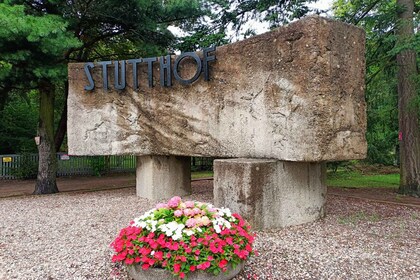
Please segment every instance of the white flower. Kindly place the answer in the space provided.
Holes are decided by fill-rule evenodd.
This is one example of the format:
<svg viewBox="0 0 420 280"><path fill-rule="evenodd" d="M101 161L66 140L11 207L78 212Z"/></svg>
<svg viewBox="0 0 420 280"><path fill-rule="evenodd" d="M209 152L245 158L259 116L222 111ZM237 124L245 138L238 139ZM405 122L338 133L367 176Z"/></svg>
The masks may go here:
<svg viewBox="0 0 420 280"><path fill-rule="evenodd" d="M183 232L188 236L190 236L194 234L194 231L189 229L185 229Z"/></svg>
<svg viewBox="0 0 420 280"><path fill-rule="evenodd" d="M137 227L146 228L147 225L145 221L144 223L144 221L139 219L140 218L138 218L134 220L134 224L133 225Z"/></svg>
<svg viewBox="0 0 420 280"><path fill-rule="evenodd" d="M178 240L182 238L182 233L180 236L177 232L176 234L172 236L173 241L174 240Z"/></svg>
<svg viewBox="0 0 420 280"><path fill-rule="evenodd" d="M157 227L166 235L166 236L171 237L171 235L174 240L178 240L182 238L182 231L185 227L185 225L183 224L178 224L177 222L173 221L167 224L163 224Z"/></svg>

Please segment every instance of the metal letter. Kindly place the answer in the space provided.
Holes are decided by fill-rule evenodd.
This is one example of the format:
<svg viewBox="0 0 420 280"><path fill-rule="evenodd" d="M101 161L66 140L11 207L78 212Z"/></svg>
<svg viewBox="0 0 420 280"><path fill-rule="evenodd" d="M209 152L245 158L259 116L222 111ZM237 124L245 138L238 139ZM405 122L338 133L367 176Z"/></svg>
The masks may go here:
<svg viewBox="0 0 420 280"><path fill-rule="evenodd" d="M120 61L121 63L121 83L119 83L119 65L119 61L114 61L114 85L115 89L122 90L126 87L126 74L125 61L123 60L124 61Z"/></svg>
<svg viewBox="0 0 420 280"><path fill-rule="evenodd" d="M166 62L165 64L165 59L162 55L160 58L160 82L161 86L170 86L172 85L171 80L171 57L172 56L168 55L166 57ZM165 81L165 77L166 75L166 79Z"/></svg>
<svg viewBox="0 0 420 280"><path fill-rule="evenodd" d="M148 63L148 83L149 87L153 87L153 62L157 61L157 58L155 57L151 57L153 58L144 58L143 61Z"/></svg>
<svg viewBox="0 0 420 280"><path fill-rule="evenodd" d="M181 83L182 84L190 84L197 80L201 73L202 69L202 65L201 60L198 55L194 52L185 52L178 56L174 64L173 71L175 79ZM195 75L190 79L186 80L182 79L178 73L178 67L180 62L187 57L193 57L196 62L197 66Z"/></svg>
<svg viewBox="0 0 420 280"><path fill-rule="evenodd" d="M102 62L98 62L98 64L102 65L103 79L103 88L104 90L108 90L108 80L107 69L107 65L109 65L113 62L109 61L100 61Z"/></svg>
<svg viewBox="0 0 420 280"><path fill-rule="evenodd" d="M89 83L89 86L85 86L84 88L86 91L90 91L94 89L95 86L94 81L91 74L90 69L92 69L94 68L94 64L91 62L87 62L89 63L85 63L84 68L84 70L88 79Z"/></svg>
<svg viewBox="0 0 420 280"><path fill-rule="evenodd" d="M133 88L134 90L138 89L138 81L137 68L137 64L142 62L142 61L141 57L140 59L132 59L128 60L128 63L132 63L133 64L133 68L132 72L133 76Z"/></svg>
<svg viewBox="0 0 420 280"><path fill-rule="evenodd" d="M216 48L215 46L211 46L213 47L205 48L203 50L203 61L204 75L204 79L207 81L209 81L209 75L208 66L208 62L215 61L216 59L215 55L209 56L208 55L209 52L213 52L217 49Z"/></svg>

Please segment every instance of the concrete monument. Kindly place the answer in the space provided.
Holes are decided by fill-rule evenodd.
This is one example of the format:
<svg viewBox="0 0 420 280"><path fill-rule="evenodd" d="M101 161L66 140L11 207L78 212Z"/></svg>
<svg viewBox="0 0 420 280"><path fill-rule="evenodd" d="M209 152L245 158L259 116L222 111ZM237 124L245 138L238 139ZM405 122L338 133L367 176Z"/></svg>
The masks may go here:
<svg viewBox="0 0 420 280"><path fill-rule="evenodd" d="M324 215L323 207L326 195L323 162L364 158L366 154L366 118L364 94L364 31L348 24L318 17L309 17L276 30L229 45L181 55L156 58L140 58L136 60L69 65L68 133L69 153L73 155L111 155L134 154L138 156L137 179L137 194L154 200L189 192L189 166L187 157L194 156L229 158L215 161L215 204L238 210L260 228L273 228L315 220ZM275 213L267 211L268 207L277 209Z"/></svg>

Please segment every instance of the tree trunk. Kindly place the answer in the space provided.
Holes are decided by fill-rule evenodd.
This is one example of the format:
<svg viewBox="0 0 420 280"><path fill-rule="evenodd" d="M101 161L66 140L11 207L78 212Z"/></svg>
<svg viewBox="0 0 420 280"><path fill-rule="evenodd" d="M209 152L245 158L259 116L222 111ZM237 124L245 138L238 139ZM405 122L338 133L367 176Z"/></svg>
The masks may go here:
<svg viewBox="0 0 420 280"><path fill-rule="evenodd" d="M67 100L69 87L68 85L68 81L66 81L65 84L65 101L64 106L58 126L54 139L55 151L59 151L62 144L64 140L67 130Z"/></svg>
<svg viewBox="0 0 420 280"><path fill-rule="evenodd" d="M48 83L44 83L40 88L40 93L39 122L38 131L40 138L40 142L38 146L39 154L39 163L37 179L33 194L49 194L59 192L56 183L56 169L57 171L56 152L54 142L54 87Z"/></svg>
<svg viewBox="0 0 420 280"><path fill-rule="evenodd" d="M420 142L419 119L419 107L416 101L417 95L415 78L417 74L416 61L416 53L414 49L410 49L404 48L401 52L397 54L398 76L398 98L399 114L400 146L400 183L399 192L405 194L419 196L420 182ZM398 45L401 46L405 44L414 36L413 21L414 0L397 0L397 3L402 11L398 14L399 20L397 31Z"/></svg>

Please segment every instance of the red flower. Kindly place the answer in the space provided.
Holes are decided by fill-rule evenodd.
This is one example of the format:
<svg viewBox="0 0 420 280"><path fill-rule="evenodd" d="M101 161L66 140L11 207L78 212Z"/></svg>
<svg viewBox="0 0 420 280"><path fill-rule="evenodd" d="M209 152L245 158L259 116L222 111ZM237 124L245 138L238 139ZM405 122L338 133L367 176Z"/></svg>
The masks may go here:
<svg viewBox="0 0 420 280"><path fill-rule="evenodd" d="M179 272L181 268L181 264L177 264L179 263L175 264L174 265L174 272L177 273Z"/></svg>
<svg viewBox="0 0 420 280"><path fill-rule="evenodd" d="M158 260L162 261L163 257L163 252L159 251L156 251L154 255L154 257Z"/></svg>
<svg viewBox="0 0 420 280"><path fill-rule="evenodd" d="M229 262L225 259L222 259L219 263L218 265L220 268L224 268L227 264Z"/></svg>
<svg viewBox="0 0 420 280"><path fill-rule="evenodd" d="M145 270L146 270L151 266L149 264L145 263L142 265L142 269Z"/></svg>
<svg viewBox="0 0 420 280"><path fill-rule="evenodd" d="M189 269L191 272L195 271L196 269L197 268L193 265L191 265Z"/></svg>

